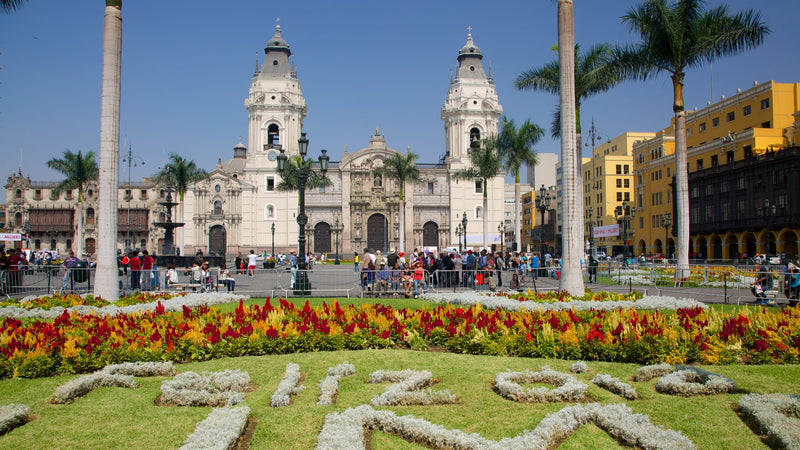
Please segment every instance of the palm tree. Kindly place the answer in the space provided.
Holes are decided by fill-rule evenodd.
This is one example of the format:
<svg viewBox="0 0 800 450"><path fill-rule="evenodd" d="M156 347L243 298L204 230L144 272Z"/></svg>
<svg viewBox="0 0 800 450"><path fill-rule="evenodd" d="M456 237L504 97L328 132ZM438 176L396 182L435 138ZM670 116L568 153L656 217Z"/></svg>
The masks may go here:
<svg viewBox="0 0 800 450"><path fill-rule="evenodd" d="M121 81L121 45L122 35L121 0L106 0L103 37L103 65L101 101L101 135L100 150L98 208L97 272L94 295L112 301L118 300L119 295L116 255L118 231L118 213L119 147L120 97Z"/></svg>
<svg viewBox="0 0 800 450"><path fill-rule="evenodd" d="M645 80L660 73L669 73L673 87L673 109L675 116L675 169L677 190L676 197L678 244L677 279L686 278L689 269L688 252L690 235L686 130L683 94L685 72L687 68L697 67L723 56L733 55L747 49L754 48L761 44L771 30L761 19L760 14L752 10L747 10L731 16L725 4L709 10L704 9L702 0L680 0L668 3L664 0L648 0L627 12L622 18L632 32L639 34L641 41L615 50L615 61L625 77Z"/></svg>
<svg viewBox="0 0 800 450"><path fill-rule="evenodd" d="M577 141L577 128L575 78L574 21L573 2L569 0L558 0L558 10L557 15L558 27L559 79L560 115L561 119L562 201L561 209L563 213L562 230L562 267L559 289L568 292L574 296L582 296L585 292L580 264L583 247L583 231L582 220L583 212L581 178L578 173L580 152Z"/></svg>
<svg viewBox="0 0 800 450"><path fill-rule="evenodd" d="M326 176L320 173L312 171L314 162L311 158L303 160L301 156L297 155L287 159L286 169L282 176L282 180L276 185L276 190L286 192L299 190L299 182L298 173L301 168L310 172L306 185L306 189L311 189L332 186L333 182Z"/></svg>
<svg viewBox="0 0 800 450"><path fill-rule="evenodd" d="M0 12L6 13L10 13L15 11L23 5L27 0L0 0Z"/></svg>
<svg viewBox="0 0 800 450"><path fill-rule="evenodd" d="M508 173L515 175L515 219L514 224L515 242L521 243L520 216L521 201L520 196L520 168L524 165L532 167L538 163L538 158L533 146L540 140L544 133L543 129L537 125L527 120L517 129L514 121L503 117L500 133L498 139L498 149L499 155Z"/></svg>
<svg viewBox="0 0 800 450"><path fill-rule="evenodd" d="M395 180L399 187L400 201L399 231L400 235L399 244L399 251L405 251L405 187L407 182L420 183L423 181L420 175L420 171L416 165L417 154L409 150L405 155L401 153L394 153L383 160L383 165L374 169L373 171L375 175L379 175L385 178Z"/></svg>
<svg viewBox="0 0 800 450"><path fill-rule="evenodd" d="M496 136L483 140L473 140L471 144L469 155L473 166L457 171L451 176L455 181L464 180L471 180L480 179L482 183L483 195L483 212L482 216L483 226L483 247L488 247L488 181L493 178L502 175L505 169L503 167L497 150L498 146L498 140Z"/></svg>
<svg viewBox="0 0 800 450"><path fill-rule="evenodd" d="M161 170L153 177L153 182L166 184L171 183L177 192L180 205L180 210L177 217L183 218L183 204L184 196L190 184L206 179L209 175L206 171L197 167L194 161L188 160L175 153L169 154L169 162L163 166ZM183 230L179 227L179 245L181 253L183 254Z"/></svg>
<svg viewBox="0 0 800 450"><path fill-rule="evenodd" d="M607 43L601 43L593 46L586 52L580 53L580 45L574 45L575 77L575 99L576 125L577 135L581 134L580 110L583 101L599 93L605 92L620 82L621 78L610 63L612 55L612 46ZM531 90L559 94L559 61L555 60L536 68L529 69L516 77L514 85L517 90ZM551 127L551 135L555 138L560 137L560 123L561 113L560 108L555 110Z"/></svg>
<svg viewBox="0 0 800 450"><path fill-rule="evenodd" d="M76 213L77 218L76 237L76 251L79 256L83 253L83 210L82 205L83 199L83 195L90 181L98 180L98 168L94 151L89 151L85 155L79 150L76 154L69 150L65 150L61 159L53 158L46 162L47 167L57 171L66 177L52 190L56 194L77 189L78 193L78 197L77 201L78 205Z"/></svg>

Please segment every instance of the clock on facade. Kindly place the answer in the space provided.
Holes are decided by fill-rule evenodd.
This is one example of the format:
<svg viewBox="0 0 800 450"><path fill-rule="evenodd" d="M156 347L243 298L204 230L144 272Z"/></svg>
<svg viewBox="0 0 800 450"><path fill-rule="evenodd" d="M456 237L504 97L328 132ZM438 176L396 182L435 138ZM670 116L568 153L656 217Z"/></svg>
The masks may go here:
<svg viewBox="0 0 800 450"><path fill-rule="evenodd" d="M270 151L268 154L268 159L271 161L275 161L277 158L277 152L273 151Z"/></svg>

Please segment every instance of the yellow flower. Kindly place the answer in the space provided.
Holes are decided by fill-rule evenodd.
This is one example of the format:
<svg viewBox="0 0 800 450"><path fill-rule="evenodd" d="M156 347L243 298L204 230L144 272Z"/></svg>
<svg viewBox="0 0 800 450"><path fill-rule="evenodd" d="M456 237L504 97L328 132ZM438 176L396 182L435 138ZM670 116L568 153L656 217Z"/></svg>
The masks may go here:
<svg viewBox="0 0 800 450"><path fill-rule="evenodd" d="M76 348L76 343L74 339L68 339L65 343L62 350L62 356L66 358L72 358L77 356L80 354L80 350Z"/></svg>

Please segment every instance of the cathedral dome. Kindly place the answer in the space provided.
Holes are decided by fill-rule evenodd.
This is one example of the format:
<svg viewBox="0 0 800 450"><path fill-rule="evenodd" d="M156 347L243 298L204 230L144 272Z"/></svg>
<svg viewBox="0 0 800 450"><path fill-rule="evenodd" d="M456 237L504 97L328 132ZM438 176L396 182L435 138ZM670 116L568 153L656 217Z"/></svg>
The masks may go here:
<svg viewBox="0 0 800 450"><path fill-rule="evenodd" d="M265 53L269 54L270 52L277 51L287 53L287 55L292 55L288 44L282 37L280 25L278 24L276 28L274 36L269 40L265 49Z"/></svg>
<svg viewBox="0 0 800 450"><path fill-rule="evenodd" d="M467 40L465 44L459 51L459 56L465 56L469 55L474 56L478 56L482 57L480 49L475 45L470 31Z"/></svg>

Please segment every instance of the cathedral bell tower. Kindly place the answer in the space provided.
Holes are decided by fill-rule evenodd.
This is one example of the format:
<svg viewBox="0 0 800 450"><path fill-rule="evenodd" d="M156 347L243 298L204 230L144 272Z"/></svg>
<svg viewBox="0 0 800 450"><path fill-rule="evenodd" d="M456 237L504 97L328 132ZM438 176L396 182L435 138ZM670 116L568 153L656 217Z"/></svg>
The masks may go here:
<svg viewBox="0 0 800 450"><path fill-rule="evenodd" d="M458 52L458 66L455 79L451 79L446 101L441 111L441 118L444 122L446 138L446 151L450 165L454 168L462 168L470 164L468 150L473 139L484 139L490 135L496 134L498 129L498 119L502 111L491 75L491 70L486 74L482 65L483 56L479 48L474 45L470 27L466 43Z"/></svg>
<svg viewBox="0 0 800 450"><path fill-rule="evenodd" d="M266 57L260 69L256 60L256 70L252 78L248 98L243 102L248 111L249 125L248 145L250 150L246 158L257 166L273 168L277 166L276 158L281 147L290 156L298 153L297 144L307 112L307 107L302 94L302 89L292 62L290 61L291 51L288 44L282 37L280 24L277 24L273 38L269 40L265 49Z"/></svg>

